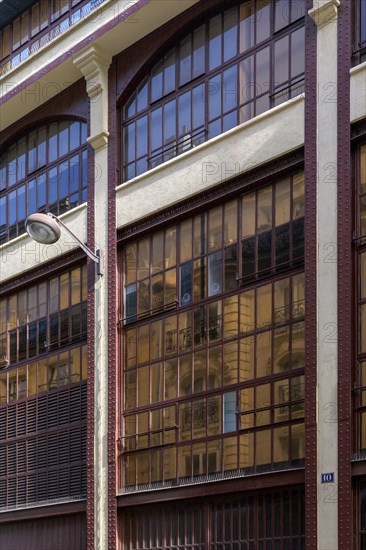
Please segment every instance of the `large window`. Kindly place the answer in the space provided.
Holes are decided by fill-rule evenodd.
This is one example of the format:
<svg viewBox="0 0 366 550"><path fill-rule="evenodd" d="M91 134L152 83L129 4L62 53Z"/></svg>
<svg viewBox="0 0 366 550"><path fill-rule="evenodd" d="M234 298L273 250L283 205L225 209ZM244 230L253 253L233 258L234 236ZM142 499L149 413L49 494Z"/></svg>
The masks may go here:
<svg viewBox="0 0 366 550"><path fill-rule="evenodd" d="M305 506L303 489L297 489L269 492L261 494L248 494L223 498L219 497L196 502L192 501L176 504L146 506L137 510L131 509L122 512L119 523L121 550L150 549L160 548L163 550L172 548L203 550L210 547L212 550L233 549L251 550L268 548L305 550Z"/></svg>
<svg viewBox="0 0 366 550"><path fill-rule="evenodd" d="M123 109L123 178L128 180L169 159L301 93L304 88L304 32L303 17L306 3L302 0L249 0L231 8L209 19L186 36L160 59L131 95Z"/></svg>
<svg viewBox="0 0 366 550"><path fill-rule="evenodd" d="M11 239L25 232L25 221L27 216L37 211L50 211L57 215L84 202L87 196L87 152L86 148L87 128L86 123L73 120L49 123L32 131L12 145L0 156L0 244L6 240Z"/></svg>
<svg viewBox="0 0 366 550"><path fill-rule="evenodd" d="M87 366L86 327L86 267L78 267L0 300L0 511L39 502L85 496L86 486L86 388Z"/></svg>
<svg viewBox="0 0 366 550"><path fill-rule="evenodd" d="M178 478L188 482L197 476L223 476L229 470L255 472L301 465L304 457L304 316L303 231L297 228L303 225L303 177L301 173L268 185L129 244L124 250L124 387L122 393L124 400L123 461L126 487L146 486L155 483L168 483ZM248 239L254 241L249 255ZM266 246L261 246L263 234Z"/></svg>

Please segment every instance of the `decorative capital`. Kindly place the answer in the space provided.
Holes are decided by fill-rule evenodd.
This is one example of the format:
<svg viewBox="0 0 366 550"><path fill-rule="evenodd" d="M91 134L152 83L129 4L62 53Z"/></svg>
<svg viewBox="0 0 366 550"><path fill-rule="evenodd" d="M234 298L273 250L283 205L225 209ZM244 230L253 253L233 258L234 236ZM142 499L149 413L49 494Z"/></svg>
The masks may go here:
<svg viewBox="0 0 366 550"><path fill-rule="evenodd" d="M112 60L112 58L109 54L98 47L90 46L74 57L73 62L85 77L87 84L87 92L90 98L93 99L101 94L104 88L104 83L108 75L108 70Z"/></svg>
<svg viewBox="0 0 366 550"><path fill-rule="evenodd" d="M103 131L98 134L89 137L87 140L94 150L97 151L101 149L107 145L108 143L109 133L104 131Z"/></svg>
<svg viewBox="0 0 366 550"><path fill-rule="evenodd" d="M313 19L317 26L319 28L329 23L334 21L337 17L338 13L338 9L340 5L340 0L314 0L313 8L308 11L309 16Z"/></svg>

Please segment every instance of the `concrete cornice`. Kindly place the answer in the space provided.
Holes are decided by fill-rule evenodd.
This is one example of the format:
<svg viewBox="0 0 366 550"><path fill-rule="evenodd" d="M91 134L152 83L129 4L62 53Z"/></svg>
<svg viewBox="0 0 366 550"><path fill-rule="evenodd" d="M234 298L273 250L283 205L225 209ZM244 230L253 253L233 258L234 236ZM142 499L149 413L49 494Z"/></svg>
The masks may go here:
<svg viewBox="0 0 366 550"><path fill-rule="evenodd" d="M318 28L324 26L329 23L334 21L338 14L338 9L340 5L340 0L319 0L314 2L313 8L308 11L309 16L313 19Z"/></svg>
<svg viewBox="0 0 366 550"><path fill-rule="evenodd" d="M112 58L109 54L100 48L95 46L90 46L74 57L73 62L77 68L81 71L87 82L87 91L90 99L93 99L100 94L103 90L104 79L107 77L108 71Z"/></svg>

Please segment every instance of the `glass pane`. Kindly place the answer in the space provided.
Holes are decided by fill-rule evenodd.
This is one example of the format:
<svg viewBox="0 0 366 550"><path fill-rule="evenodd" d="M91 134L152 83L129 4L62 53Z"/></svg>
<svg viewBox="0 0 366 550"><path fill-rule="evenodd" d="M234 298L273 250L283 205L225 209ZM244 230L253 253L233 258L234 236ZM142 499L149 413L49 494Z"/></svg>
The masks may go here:
<svg viewBox="0 0 366 550"><path fill-rule="evenodd" d="M177 359L176 358L165 361L164 392L164 399L174 399L177 395L177 388L178 370Z"/></svg>
<svg viewBox="0 0 366 550"><path fill-rule="evenodd" d="M267 376L271 374L272 368L271 364L272 350L272 335L271 331L267 331L257 335L256 342L256 377Z"/></svg>
<svg viewBox="0 0 366 550"><path fill-rule="evenodd" d="M305 211L304 188L304 173L302 172L293 176L293 220L304 216Z"/></svg>
<svg viewBox="0 0 366 550"><path fill-rule="evenodd" d="M216 250L217 248L221 248L222 244L222 207L217 207L209 211L209 219L208 242L208 247L209 251Z"/></svg>
<svg viewBox="0 0 366 550"><path fill-rule="evenodd" d="M305 312L305 279L304 274L300 274L293 277L292 280L292 314L293 318L297 318L303 316Z"/></svg>
<svg viewBox="0 0 366 550"><path fill-rule="evenodd" d="M140 367L137 371L138 387L138 406L140 407L149 404L149 366L144 367Z"/></svg>
<svg viewBox="0 0 366 550"><path fill-rule="evenodd" d="M276 0L275 11L275 32L286 26L290 23L290 7L289 0Z"/></svg>
<svg viewBox="0 0 366 550"><path fill-rule="evenodd" d="M223 379L223 384L226 385L234 384L238 382L238 349L237 342L232 343L224 344L223 355L224 360Z"/></svg>
<svg viewBox="0 0 366 550"><path fill-rule="evenodd" d="M257 228L258 232L267 230L271 228L272 224L272 187L268 187L258 192L258 213Z"/></svg>
<svg viewBox="0 0 366 550"><path fill-rule="evenodd" d="M281 323L289 320L290 314L290 296L289 279L287 278L276 282L274 285L274 323Z"/></svg>
<svg viewBox="0 0 366 550"><path fill-rule="evenodd" d="M238 104L237 93L238 86L237 79L237 67L235 64L234 66L224 71L223 76L223 106L222 110L224 114L225 113L232 110L236 108Z"/></svg>
<svg viewBox="0 0 366 550"><path fill-rule="evenodd" d="M222 115L222 86L221 82L222 78L221 74L219 74L211 78L208 83L208 116L210 121Z"/></svg>
<svg viewBox="0 0 366 550"><path fill-rule="evenodd" d="M250 48L254 45L255 19L255 15L254 4L253 0L249 0L251 1L240 4L240 52L244 52Z"/></svg>
<svg viewBox="0 0 366 550"><path fill-rule="evenodd" d="M239 85L240 93L239 102L240 104L245 103L250 100L254 98L255 93L254 70L254 57L250 56L240 62L239 67Z"/></svg>
<svg viewBox="0 0 366 550"><path fill-rule="evenodd" d="M211 70L222 64L222 30L221 15L211 18L209 24L209 70Z"/></svg>
<svg viewBox="0 0 366 550"><path fill-rule="evenodd" d="M192 220L190 219L181 223L180 227L181 231L180 240L180 261L182 262L191 258L192 256Z"/></svg>
<svg viewBox="0 0 366 550"><path fill-rule="evenodd" d="M274 373L287 371L290 367L289 348L289 327L282 327L275 330L274 333L273 347L274 363Z"/></svg>
<svg viewBox="0 0 366 550"><path fill-rule="evenodd" d="M256 42L257 44L269 37L270 33L270 12L271 4L270 0L257 0L256 23Z"/></svg>
<svg viewBox="0 0 366 550"><path fill-rule="evenodd" d="M256 444L255 448L256 450L256 465L262 467L270 465L271 461L271 430L265 430L263 431L259 431L255 434L256 440Z"/></svg>
<svg viewBox="0 0 366 550"><path fill-rule="evenodd" d="M289 427L282 427L273 430L273 463L285 465L289 462Z"/></svg>
<svg viewBox="0 0 366 550"><path fill-rule="evenodd" d="M249 336L251 337L244 338L240 340L240 362L239 367L240 381L245 381L250 380L254 378L254 343L255 341L254 336Z"/></svg>
<svg viewBox="0 0 366 550"><path fill-rule="evenodd" d="M189 35L181 41L180 46L180 76L179 81L180 85L181 85L191 80L192 64L192 53L191 36L193 35Z"/></svg>
<svg viewBox="0 0 366 550"><path fill-rule="evenodd" d="M275 42L275 81L277 85L281 83L286 82L289 78L289 37L287 36Z"/></svg>
<svg viewBox="0 0 366 550"><path fill-rule="evenodd" d="M176 263L176 228L172 227L165 231L165 268L173 267Z"/></svg>
<svg viewBox="0 0 366 550"><path fill-rule="evenodd" d="M191 355L186 355L179 358L179 395L182 396L188 395L192 393L192 360Z"/></svg>
<svg viewBox="0 0 366 550"><path fill-rule="evenodd" d="M255 209L256 205L256 200L255 193L253 193L244 196L242 200L242 237L249 236L255 234L255 217L256 213Z"/></svg>
<svg viewBox="0 0 366 550"><path fill-rule="evenodd" d="M138 328L138 364L146 363L149 359L149 325L144 325L139 327Z"/></svg>
<svg viewBox="0 0 366 550"><path fill-rule="evenodd" d="M224 14L224 62L228 60L237 55L237 36L238 24L237 9L233 8L225 11Z"/></svg>
<svg viewBox="0 0 366 550"><path fill-rule="evenodd" d="M299 74L304 73L305 69L305 31L304 26L291 34L291 78Z"/></svg>
<svg viewBox="0 0 366 550"><path fill-rule="evenodd" d="M224 299L224 338L229 337L233 337L237 335L238 331L238 297L236 296Z"/></svg>
<svg viewBox="0 0 366 550"><path fill-rule="evenodd" d="M222 290L222 251L220 250L209 255L208 260L208 295L212 296L221 292Z"/></svg>
<svg viewBox="0 0 366 550"><path fill-rule="evenodd" d="M273 285L270 284L257 288L257 306L256 312L257 314L256 323L257 329L267 325L271 324L272 318L272 286Z"/></svg>
<svg viewBox="0 0 366 550"><path fill-rule="evenodd" d="M151 100L154 101L162 97L163 91L163 72L162 61L159 61L152 71L151 86Z"/></svg>
<svg viewBox="0 0 366 550"><path fill-rule="evenodd" d="M205 26L203 25L195 30L193 34L193 78L194 78L204 73L205 67Z"/></svg>
<svg viewBox="0 0 366 550"><path fill-rule="evenodd" d="M222 350L221 346L217 346L209 349L208 374L208 389L219 388L222 384Z"/></svg>
<svg viewBox="0 0 366 550"><path fill-rule="evenodd" d="M168 94L175 89L175 69L176 65L175 50L173 49L165 56L164 63L164 95ZM144 106L141 105L141 109L147 107L147 83L144 88L146 91L144 99ZM140 103L139 108L140 110Z"/></svg>

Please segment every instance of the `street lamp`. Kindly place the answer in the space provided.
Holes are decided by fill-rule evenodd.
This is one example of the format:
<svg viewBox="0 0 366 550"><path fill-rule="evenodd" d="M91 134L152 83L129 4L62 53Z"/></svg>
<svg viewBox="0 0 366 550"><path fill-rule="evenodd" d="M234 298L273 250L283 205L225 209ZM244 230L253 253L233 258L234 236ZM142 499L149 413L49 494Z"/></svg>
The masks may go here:
<svg viewBox="0 0 366 550"><path fill-rule="evenodd" d="M98 275L102 275L101 256L101 251L98 250L94 253L64 224L60 218L49 212L47 214L43 213L36 213L29 216L25 223L27 232L32 239L43 244L52 244L58 241L61 235L61 226L76 241L82 250L86 253L89 258L93 260L96 265Z"/></svg>

